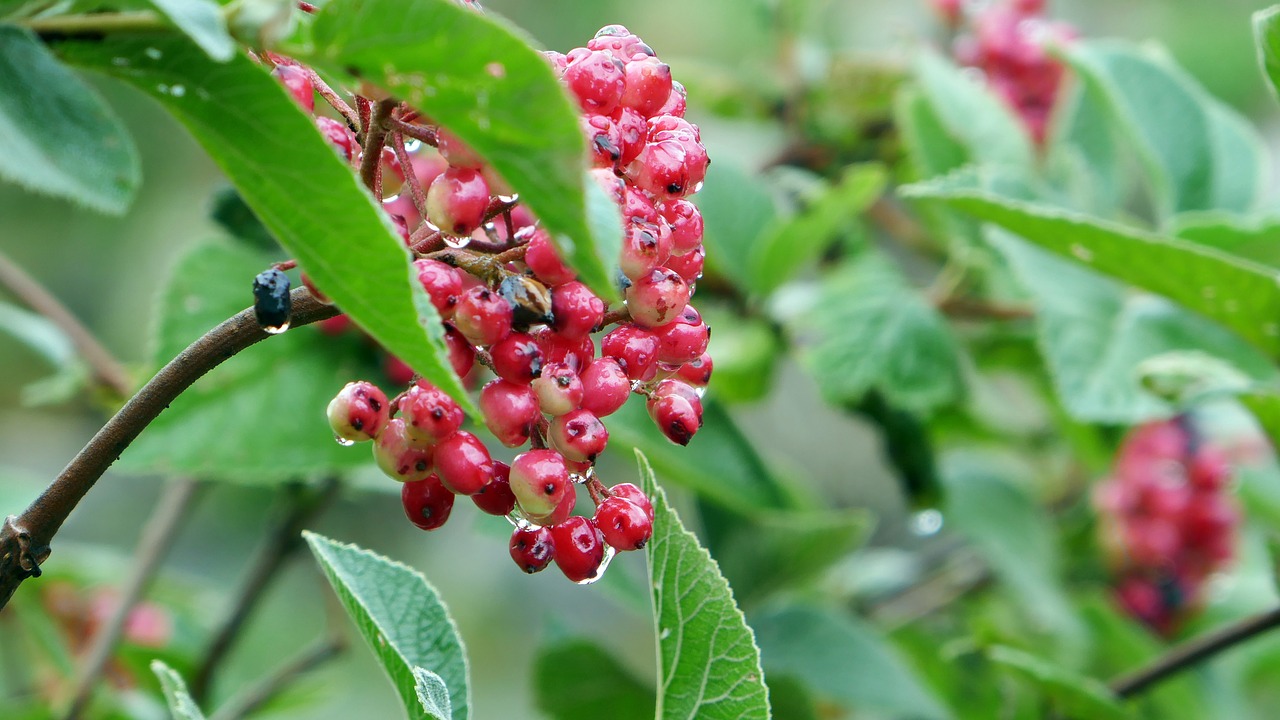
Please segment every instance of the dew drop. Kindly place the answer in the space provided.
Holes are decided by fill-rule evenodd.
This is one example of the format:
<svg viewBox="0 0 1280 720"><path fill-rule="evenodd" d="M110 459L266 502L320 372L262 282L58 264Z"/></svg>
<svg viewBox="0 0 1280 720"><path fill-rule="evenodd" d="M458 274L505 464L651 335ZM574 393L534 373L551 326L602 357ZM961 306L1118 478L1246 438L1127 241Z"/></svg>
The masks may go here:
<svg viewBox="0 0 1280 720"><path fill-rule="evenodd" d="M612 546L605 545L605 552L601 563L594 575L583 580L575 582L576 584L583 585L591 584L597 581L603 577L605 572L611 561L616 554L616 550Z"/></svg>
<svg viewBox="0 0 1280 720"><path fill-rule="evenodd" d="M353 446L356 441L348 439L335 434L334 438L337 443L342 446L347 447Z"/></svg>
<svg viewBox="0 0 1280 720"><path fill-rule="evenodd" d="M184 86L179 84L172 86L170 90L170 94L175 97L180 97L184 96L186 91Z"/></svg>
<svg viewBox="0 0 1280 720"><path fill-rule="evenodd" d="M465 248L471 241L471 236L463 236L459 237L446 234L442 237L444 242L449 248L460 249Z"/></svg>
<svg viewBox="0 0 1280 720"><path fill-rule="evenodd" d="M290 323L287 321L279 325L271 326L264 326L263 330L269 334L276 335L282 334L290 328Z"/></svg>
<svg viewBox="0 0 1280 720"><path fill-rule="evenodd" d="M158 49L153 47L149 47L144 50L144 54L149 58L153 60L158 60L163 57L163 53Z"/></svg>
<svg viewBox="0 0 1280 720"><path fill-rule="evenodd" d="M1087 263L1093 261L1094 254L1087 248L1077 243L1073 243L1070 247L1071 254L1080 260Z"/></svg>
<svg viewBox="0 0 1280 720"><path fill-rule="evenodd" d="M499 202L508 204L516 202L519 198L518 194L512 194L508 195L497 195L496 197Z"/></svg>
<svg viewBox="0 0 1280 720"><path fill-rule="evenodd" d="M701 387L695 388L695 393L697 397L701 398L705 395L706 387Z"/></svg>
<svg viewBox="0 0 1280 720"><path fill-rule="evenodd" d="M911 517L910 524L910 529L913 534L920 537L927 537L935 534L940 531L944 523L944 519L942 513L935 509L926 509L916 513Z"/></svg>
<svg viewBox="0 0 1280 720"><path fill-rule="evenodd" d="M659 640L665 640L670 636L671 632L670 628L662 628L659 634Z"/></svg>
<svg viewBox="0 0 1280 720"><path fill-rule="evenodd" d="M417 152L423 143L417 138L407 138L405 144L405 151L411 154Z"/></svg>

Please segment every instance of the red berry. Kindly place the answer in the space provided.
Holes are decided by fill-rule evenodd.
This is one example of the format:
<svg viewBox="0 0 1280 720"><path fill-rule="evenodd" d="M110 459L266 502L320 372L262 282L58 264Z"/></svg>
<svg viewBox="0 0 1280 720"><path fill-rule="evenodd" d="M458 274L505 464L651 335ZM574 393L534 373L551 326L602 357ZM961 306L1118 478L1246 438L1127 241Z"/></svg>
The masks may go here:
<svg viewBox="0 0 1280 720"><path fill-rule="evenodd" d="M494 464L485 445L474 435L465 431L459 431L439 443L436 448L435 460L438 474L445 486L455 493L463 495L472 495L484 487L494 476Z"/></svg>
<svg viewBox="0 0 1280 720"><path fill-rule="evenodd" d="M595 355L594 343L589 335L575 339L566 337L549 328L543 328L532 333L543 351L546 364L563 364L568 366L576 372L585 367Z"/></svg>
<svg viewBox="0 0 1280 720"><path fill-rule="evenodd" d="M505 463L494 460L493 465L493 477L481 489L470 497L476 506L486 513L494 515L508 515L515 507L515 497L511 490L509 481L510 467Z"/></svg>
<svg viewBox="0 0 1280 720"><path fill-rule="evenodd" d="M560 258L557 250L546 232L538 229L533 235L529 241L524 260L526 264L536 277L549 287L553 287L573 280L577 277L574 272L564 264Z"/></svg>
<svg viewBox="0 0 1280 720"><path fill-rule="evenodd" d="M584 48L578 48L568 54L568 62L561 79L576 97L581 108L588 113L609 114L618 106L625 89L625 68L612 53L605 51L594 51Z"/></svg>
<svg viewBox="0 0 1280 720"><path fill-rule="evenodd" d="M617 360L608 356L602 356L593 360L581 374L581 379L583 390L582 408L599 417L604 417L615 412L624 405L631 391L631 382Z"/></svg>
<svg viewBox="0 0 1280 720"><path fill-rule="evenodd" d="M510 486L522 511L531 516L548 515L562 501L566 493L574 491L563 458L557 451L546 449L534 449L518 455L511 464L510 477Z"/></svg>
<svg viewBox="0 0 1280 720"><path fill-rule="evenodd" d="M555 364L545 368L542 376L532 382L531 386L537 397L539 406L542 412L554 416L562 415L578 408L584 398L584 386L578 374L567 365Z"/></svg>
<svg viewBox="0 0 1280 720"><path fill-rule="evenodd" d="M672 236L672 253L677 256L686 254L701 247L704 233L704 222L698 207L684 198L663 202L659 207L660 214L670 227Z"/></svg>
<svg viewBox="0 0 1280 720"><path fill-rule="evenodd" d="M647 118L632 108L620 106L611 117L618 131L619 147L620 154L616 164L617 169L623 169L638 157L644 147L647 137Z"/></svg>
<svg viewBox="0 0 1280 720"><path fill-rule="evenodd" d="M388 476L401 482L411 482L425 479L432 472L434 451L431 446L417 441L410 436L402 419L393 418L378 436L373 445L373 454L377 465Z"/></svg>
<svg viewBox="0 0 1280 720"><path fill-rule="evenodd" d="M666 103L672 91L672 80L670 66L651 56L630 60L625 67L625 90L621 100L622 105L633 108L646 118L658 113Z"/></svg>
<svg viewBox="0 0 1280 720"><path fill-rule="evenodd" d="M711 330L702 320L700 315L694 307L687 304L676 320L653 330L659 341L658 362L679 365L694 360L705 352L709 342Z"/></svg>
<svg viewBox="0 0 1280 720"><path fill-rule="evenodd" d="M685 113L687 92L684 86L678 81L672 81L672 91L658 114L664 114L679 117L683 117Z"/></svg>
<svg viewBox="0 0 1280 720"><path fill-rule="evenodd" d="M474 345L489 346L505 338L512 331L513 309L511 304L497 293L482 285L476 285L463 292L455 312L454 323L459 332Z"/></svg>
<svg viewBox="0 0 1280 720"><path fill-rule="evenodd" d="M389 403L384 393L370 382L360 381L348 383L328 404L327 414L330 425L337 437L350 442L369 440L378 435L389 419Z"/></svg>
<svg viewBox="0 0 1280 720"><path fill-rule="evenodd" d="M666 266L681 276L690 286L702 277L705 261L705 249L700 246L683 255L673 255L667 259Z"/></svg>
<svg viewBox="0 0 1280 720"><path fill-rule="evenodd" d="M545 515L529 515L528 519L536 524L549 527L562 523L571 516L577 500L577 493L572 485L551 512Z"/></svg>
<svg viewBox="0 0 1280 720"><path fill-rule="evenodd" d="M309 75L304 69L296 65L286 64L277 64L272 72L273 76L282 83L299 105L309 112L314 112L315 105L314 98L314 88Z"/></svg>
<svg viewBox="0 0 1280 720"><path fill-rule="evenodd" d="M680 445L687 445L702 423L701 411L686 399L677 395L668 395L651 399L647 404L649 414L662 433L671 441Z"/></svg>
<svg viewBox="0 0 1280 720"><path fill-rule="evenodd" d="M620 483L608 489L611 496L617 496L628 500L644 511L647 518L652 522L654 518L654 511L650 500L639 487L631 483Z"/></svg>
<svg viewBox="0 0 1280 720"><path fill-rule="evenodd" d="M551 304L554 317L553 327L558 334L567 339L576 339L586 336L595 329L603 317L606 309L604 301L598 297L581 282L573 281L556 287L551 293Z"/></svg>
<svg viewBox="0 0 1280 720"><path fill-rule="evenodd" d="M587 518L580 516L574 516L561 523L552 527L551 532L556 549L555 562L566 577L575 582L581 583L595 579L603 562L605 547L604 539L599 529Z"/></svg>
<svg viewBox="0 0 1280 720"><path fill-rule="evenodd" d="M316 125L322 135L336 150L342 156L350 163L358 147L358 143L354 133L343 123L325 116L315 118Z"/></svg>
<svg viewBox="0 0 1280 720"><path fill-rule="evenodd" d="M622 211L624 222L628 224L641 224L645 226L657 226L661 220L661 216L652 199L645 192L627 184L622 194L619 204Z"/></svg>
<svg viewBox="0 0 1280 720"><path fill-rule="evenodd" d="M437 442L454 434L460 427L464 419L464 413L460 405L444 391L423 380L420 380L405 392L399 403L400 412L411 436L423 442Z"/></svg>
<svg viewBox="0 0 1280 720"><path fill-rule="evenodd" d="M613 168L618 164L622 155L622 136L620 130L611 118L605 115L585 115L580 118L580 124L587 139L594 167L601 168Z"/></svg>
<svg viewBox="0 0 1280 720"><path fill-rule="evenodd" d="M501 379L495 379L484 386L481 392L479 404L486 426L501 443L509 447L517 447L528 442L532 426L540 416L538 399L528 384L520 384Z"/></svg>
<svg viewBox="0 0 1280 720"><path fill-rule="evenodd" d="M592 463L606 447L608 440L608 431L599 418L586 409L578 409L557 417L550 423L549 438L552 444L568 461L580 463Z"/></svg>
<svg viewBox="0 0 1280 720"><path fill-rule="evenodd" d="M402 505L409 520L418 527L424 530L433 530L442 526L448 520L455 498L454 494L444 487L437 475L431 474L424 479L404 483L401 493Z"/></svg>
<svg viewBox="0 0 1280 720"><path fill-rule="evenodd" d="M446 324L445 329L444 341L448 354L451 366L455 373L461 378L466 377L474 365L475 359L475 351L471 345L453 325Z"/></svg>
<svg viewBox="0 0 1280 720"><path fill-rule="evenodd" d="M709 161L707 154L698 137L698 129L681 118L669 115L660 115L649 120L649 132L644 149L627 169L627 176L640 188L661 199L678 198L695 193L700 189Z"/></svg>
<svg viewBox="0 0 1280 720"><path fill-rule="evenodd" d="M524 572L531 574L543 570L552 560L555 554L553 537L550 529L545 527L531 527L529 528L518 528L513 532L509 545L511 557Z"/></svg>
<svg viewBox="0 0 1280 720"><path fill-rule="evenodd" d="M628 551L642 549L653 534L652 521L644 510L626 498L615 496L607 498L598 506L594 518L596 525L600 530L606 543L620 551Z"/></svg>
<svg viewBox="0 0 1280 720"><path fill-rule="evenodd" d="M1230 479L1230 464L1227 458L1217 447L1210 445L1201 445L1190 461L1188 469L1188 479L1194 487L1205 490L1218 490L1224 487Z"/></svg>
<svg viewBox="0 0 1280 720"><path fill-rule="evenodd" d="M428 219L443 232L456 236L468 236L482 225L490 197L488 183L478 171L466 168L451 167L431 182L426 196Z"/></svg>
<svg viewBox="0 0 1280 720"><path fill-rule="evenodd" d="M517 383L527 383L539 377L542 372L544 358L542 350L530 335L523 333L512 333L489 349L494 373L506 380Z"/></svg>
<svg viewBox="0 0 1280 720"><path fill-rule="evenodd" d="M647 381L655 376L659 343L657 337L650 331L633 324L625 324L619 326L605 335L601 342L602 355L612 357L617 361L630 380Z"/></svg>
<svg viewBox="0 0 1280 720"><path fill-rule="evenodd" d="M623 240L619 258L619 266L625 276L633 281L646 277L669 260L671 253L670 232L662 232L658 225L632 222L628 224Z"/></svg>
<svg viewBox="0 0 1280 720"><path fill-rule="evenodd" d="M637 324L651 329L671 322L678 318L688 302L690 293L688 285L681 276L665 267L659 267L647 275L636 280L625 292L626 302L631 318Z"/></svg>
<svg viewBox="0 0 1280 720"><path fill-rule="evenodd" d="M414 261L418 279L430 297L432 303L442 318L447 320L452 317L462 293L462 280L458 270L436 260L422 258Z"/></svg>
<svg viewBox="0 0 1280 720"><path fill-rule="evenodd" d="M713 369L713 363L711 354L704 352L701 356L679 367L675 374L677 378L695 387L705 387L709 382Z"/></svg>
<svg viewBox="0 0 1280 720"><path fill-rule="evenodd" d="M614 56L626 61L631 59L637 55L650 56L654 54L653 50L638 37L621 25L613 24L601 28L587 44L587 48L591 50L606 50L612 52Z"/></svg>

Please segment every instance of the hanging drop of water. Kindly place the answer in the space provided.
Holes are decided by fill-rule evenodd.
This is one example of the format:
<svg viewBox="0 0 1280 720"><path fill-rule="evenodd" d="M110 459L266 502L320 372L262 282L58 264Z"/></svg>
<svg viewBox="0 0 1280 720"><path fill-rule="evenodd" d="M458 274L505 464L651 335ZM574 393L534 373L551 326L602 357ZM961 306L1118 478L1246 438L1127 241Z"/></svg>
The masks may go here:
<svg viewBox="0 0 1280 720"><path fill-rule="evenodd" d="M576 582L576 584L583 585L591 584L602 578L611 561L616 554L616 550L612 547L606 544L603 559L595 574L592 576Z"/></svg>
<svg viewBox="0 0 1280 720"><path fill-rule="evenodd" d="M944 523L944 519L942 513L935 509L926 509L916 513L911 517L910 524L911 532L917 536L922 537L926 537L934 535L942 529Z"/></svg>
<svg viewBox="0 0 1280 720"><path fill-rule="evenodd" d="M417 152L423 143L417 138L406 138L405 147L406 152L411 154Z"/></svg>
<svg viewBox="0 0 1280 720"><path fill-rule="evenodd" d="M335 434L334 438L337 443L342 446L347 447L353 446L356 441L348 439Z"/></svg>
<svg viewBox="0 0 1280 720"><path fill-rule="evenodd" d="M264 326L263 330L269 334L276 335L282 334L290 328L290 322L287 321L282 324L273 326Z"/></svg>
<svg viewBox="0 0 1280 720"><path fill-rule="evenodd" d="M465 248L471 241L471 236L463 236L459 237L446 234L442 237L444 242L449 248L460 249Z"/></svg>

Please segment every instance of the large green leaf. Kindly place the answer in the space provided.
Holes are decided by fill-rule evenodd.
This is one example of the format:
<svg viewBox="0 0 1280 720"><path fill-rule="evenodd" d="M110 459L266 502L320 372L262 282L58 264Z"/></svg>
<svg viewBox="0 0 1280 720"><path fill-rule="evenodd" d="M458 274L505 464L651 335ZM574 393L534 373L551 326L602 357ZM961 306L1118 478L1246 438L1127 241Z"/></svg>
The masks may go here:
<svg viewBox="0 0 1280 720"><path fill-rule="evenodd" d="M1273 268L1280 269L1280 220L1274 217L1265 219L1249 218L1223 212L1190 213L1176 218L1173 232L1177 237Z"/></svg>
<svg viewBox="0 0 1280 720"><path fill-rule="evenodd" d="M655 629L658 643L658 700L656 717L660 720L695 717L710 720L770 718L768 694L753 633L735 602L733 594L715 562L692 533L685 529L654 477L653 472L644 456L637 452L643 487L654 503L654 535L646 549L654 606Z"/></svg>
<svg viewBox="0 0 1280 720"><path fill-rule="evenodd" d="M348 381L359 378L365 367L358 361L357 344L320 334L315 328L300 328L254 346L226 362L188 389L133 442L118 461L120 468L168 474L192 474L203 478L255 483L277 482L331 472L368 463L367 449L345 448L335 442L324 412L328 402ZM200 335L244 307L251 279L269 263L269 257L245 247L222 243L204 243L193 248L181 261L161 294L152 355L156 367L174 357Z"/></svg>
<svg viewBox="0 0 1280 720"><path fill-rule="evenodd" d="M446 685L454 719L467 720L471 706L468 667L464 648L453 620L437 592L421 574L409 567L353 545L340 543L310 532L303 534L322 569L357 628L379 660L401 698L411 720L434 720L419 697L419 675L424 678L424 694L435 683L414 669L430 670Z"/></svg>
<svg viewBox="0 0 1280 720"><path fill-rule="evenodd" d="M887 180L884 166L876 164L860 164L847 167L838 182L828 187L801 212L786 222L775 226L752 245L750 259L752 289L761 294L766 294L791 278L796 271L815 258L828 247L841 229L862 212L880 195Z"/></svg>
<svg viewBox="0 0 1280 720"><path fill-rule="evenodd" d="M1032 242L1119 279L1167 297L1226 326L1275 357L1280 357L1280 291L1273 270L1210 248L1059 209L1001 196L984 188L980 176L968 171L907 187L904 191L908 196L939 199L978 218L1000 226Z"/></svg>
<svg viewBox="0 0 1280 720"><path fill-rule="evenodd" d="M1056 111L1048 146L1048 174L1065 197L1066 205L1106 217L1113 216L1117 209L1123 206L1127 198L1126 147L1122 142L1105 96L1095 83L1071 83L1064 88L1060 109Z"/></svg>
<svg viewBox="0 0 1280 720"><path fill-rule="evenodd" d="M1016 170L1029 169L1034 159L1029 135L1012 113L983 83L981 78L962 70L932 51L919 52L915 67L916 77L938 120L950 136L960 142L974 161L983 164L997 165Z"/></svg>
<svg viewBox="0 0 1280 720"><path fill-rule="evenodd" d="M1039 692L1053 700L1057 710L1068 717L1073 717L1105 719L1131 717L1104 683L1052 663L1044 659L1011 647L994 646L987 649L987 656L992 662L1011 669L1033 682Z"/></svg>
<svg viewBox="0 0 1280 720"><path fill-rule="evenodd" d="M474 407L448 361L442 326L421 285L412 278L404 244L394 235L389 221L346 164L317 132L312 121L265 70L241 54L219 64L184 37L149 36L144 40L113 36L97 42L67 42L59 50L72 62L101 71L128 82L159 101L184 124L226 174L261 221L307 272L315 284L378 342L473 411ZM246 278L244 305L251 299ZM113 62L118 56L129 60L124 64Z"/></svg>
<svg viewBox="0 0 1280 720"><path fill-rule="evenodd" d="M730 281L740 285L744 292L753 292L748 279L752 277L750 260L758 240L778 222L778 213L768 187L756 177L731 162L716 162L709 166L704 188L692 199L701 211L704 222L704 242L706 249L708 266Z"/></svg>
<svg viewBox="0 0 1280 720"><path fill-rule="evenodd" d="M858 716L906 718L929 720L951 717L892 648L869 627L851 617L808 605L788 605L752 617L765 668L771 678L794 679L821 699L835 703Z"/></svg>
<svg viewBox="0 0 1280 720"><path fill-rule="evenodd" d="M891 404L913 411L927 411L958 398L962 390L958 359L958 347L944 320L916 289L911 288L890 260L879 254L868 253L832 272L824 281L812 307L796 319L801 332L811 329L819 338L803 357L827 401L839 405L855 403L873 389L882 392Z"/></svg>
<svg viewBox="0 0 1280 720"><path fill-rule="evenodd" d="M1252 18L1255 43L1257 49L1259 62L1274 97L1280 94L1280 4L1254 13Z"/></svg>
<svg viewBox="0 0 1280 720"><path fill-rule="evenodd" d="M603 717L612 720L649 720L654 717L654 690L637 679L612 656L590 640L572 639L539 648L535 661L533 683L538 709L554 720L598 720Z"/></svg>
<svg viewBox="0 0 1280 720"><path fill-rule="evenodd" d="M152 671L157 677L161 686L165 699L174 720L205 720L205 716L191 696L184 681L179 674L163 662L155 659L151 664Z"/></svg>
<svg viewBox="0 0 1280 720"><path fill-rule="evenodd" d="M586 144L580 129L577 111L547 62L531 45L528 38L494 16L480 14L452 0L334 0L317 16L313 30L314 49L298 56L330 70L376 84L418 108L459 136L501 174L554 237L569 263L598 294L615 300L619 295L612 277L621 243L621 214L586 175Z"/></svg>
<svg viewBox="0 0 1280 720"><path fill-rule="evenodd" d="M54 57L35 35L24 29L0 24L0 176L32 190L72 199L98 211L121 215L128 207L141 179L140 163L133 141L118 119L100 97Z"/></svg>
<svg viewBox="0 0 1280 720"><path fill-rule="evenodd" d="M1174 412L1170 398L1161 398L1144 384L1141 370L1149 359L1174 353L1204 353L1223 359L1255 380L1268 380L1276 377L1275 367L1262 353L1230 332L1159 297L1134 292L1098 274L1009 235L993 232L990 238L1034 300L1037 316L1037 340L1063 405L1075 417L1084 421L1129 424Z"/></svg>
<svg viewBox="0 0 1280 720"><path fill-rule="evenodd" d="M221 6L212 0L147 0L162 13L179 29L198 45L213 59L219 61L227 61L236 53L236 45L228 30Z"/></svg>

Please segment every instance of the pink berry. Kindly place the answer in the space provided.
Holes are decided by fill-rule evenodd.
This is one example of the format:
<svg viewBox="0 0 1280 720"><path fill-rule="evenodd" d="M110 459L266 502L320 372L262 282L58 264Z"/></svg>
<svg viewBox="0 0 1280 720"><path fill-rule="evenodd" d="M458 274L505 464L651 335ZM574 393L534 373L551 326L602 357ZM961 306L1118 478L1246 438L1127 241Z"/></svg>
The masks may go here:
<svg viewBox="0 0 1280 720"><path fill-rule="evenodd" d="M554 540L550 529L545 527L533 527L529 528L518 528L513 532L509 545L511 557L524 572L531 574L542 570L549 565L555 555L554 546Z"/></svg>
<svg viewBox="0 0 1280 720"><path fill-rule="evenodd" d="M493 476L481 489L470 497L478 508L489 514L502 516L511 513L515 505L515 498L510 486L509 480L510 468L507 464L500 461L493 461Z"/></svg>
<svg viewBox="0 0 1280 720"><path fill-rule="evenodd" d="M494 476L494 465L487 449L475 435L465 431L459 431L437 444L435 457L438 474L445 486L455 493L463 495L472 495L484 487Z"/></svg>
<svg viewBox="0 0 1280 720"><path fill-rule="evenodd" d="M639 325L650 328L655 328L675 321L688 303L690 293L688 285L680 275L665 267L659 267L647 275L635 280L625 292L627 307L633 321Z"/></svg>
<svg viewBox="0 0 1280 720"><path fill-rule="evenodd" d="M549 438L553 446L570 462L592 463L606 447L608 440L608 431L599 418L586 409L578 409L557 417L550 423Z"/></svg>
<svg viewBox="0 0 1280 720"><path fill-rule="evenodd" d="M631 502L644 511L647 518L652 522L654 519L654 512L651 501L639 487L631 483L619 483L609 489L609 495L621 497Z"/></svg>
<svg viewBox="0 0 1280 720"><path fill-rule="evenodd" d="M555 247L546 232L538 229L533 235L529 241L524 260L526 264L536 277L549 287L553 287L573 280L577 277L574 272L563 263Z"/></svg>
<svg viewBox="0 0 1280 720"><path fill-rule="evenodd" d="M608 356L602 356L593 360L586 368L581 375L583 390L582 408L599 417L605 417L615 412L624 405L631 391L631 382L617 360Z"/></svg>
<svg viewBox="0 0 1280 720"><path fill-rule="evenodd" d="M581 583L594 578L597 574L603 561L605 546L604 538L599 529L587 518L580 516L574 516L561 523L552 527L551 532L556 549L555 562L565 576L572 581Z"/></svg>
<svg viewBox="0 0 1280 720"><path fill-rule="evenodd" d="M534 339L529 334L513 332L501 341L491 346L490 353L493 370L500 377L513 383L529 383L541 375L544 359L543 352Z"/></svg>
<svg viewBox="0 0 1280 720"><path fill-rule="evenodd" d="M349 316L342 314L338 315L316 323L318 329L324 334L330 336L338 336L344 334L354 326ZM394 383L398 385L404 383Z"/></svg>
<svg viewBox="0 0 1280 720"><path fill-rule="evenodd" d="M673 255L684 255L702 247L705 223L697 206L685 199L679 198L662 203L658 208L661 215L671 229Z"/></svg>
<svg viewBox="0 0 1280 720"><path fill-rule="evenodd" d="M536 524L549 527L562 523L572 516L572 512L577 503L577 493L573 486L568 490L551 512L545 515L529 515L527 519Z"/></svg>
<svg viewBox="0 0 1280 720"><path fill-rule="evenodd" d="M456 497L444 486L437 475L431 474L423 479L404 483L401 493L402 505L407 517L415 526L428 531L441 527L448 519Z"/></svg>
<svg viewBox="0 0 1280 720"><path fill-rule="evenodd" d="M554 416L562 415L578 408L584 398L584 385L578 374L569 366L560 364L546 366L541 376L530 384L536 395L541 412Z"/></svg>
<svg viewBox="0 0 1280 720"><path fill-rule="evenodd" d="M482 175L474 169L451 167L432 181L426 196L428 220L447 234L462 237L468 236L482 225L491 195L488 184Z"/></svg>
<svg viewBox="0 0 1280 720"><path fill-rule="evenodd" d="M647 56L629 61L625 67L625 90L621 100L622 105L633 108L646 118L657 114L666 103L672 91L672 80L670 67L655 57Z"/></svg>
<svg viewBox="0 0 1280 720"><path fill-rule="evenodd" d="M444 320L452 317L462 292L462 281L458 270L436 260L422 258L414 261L417 277L431 299L433 305Z"/></svg>
<svg viewBox="0 0 1280 720"><path fill-rule="evenodd" d="M482 285L476 285L464 291L455 310L454 325L467 340L476 345L489 346L502 340L511 332L514 314L512 305L497 293Z"/></svg>
<svg viewBox="0 0 1280 720"><path fill-rule="evenodd" d="M554 320L553 327L558 334L567 339L576 339L586 336L595 329L605 314L605 303L581 282L573 281L556 287L552 292L551 303Z"/></svg>
<svg viewBox="0 0 1280 720"><path fill-rule="evenodd" d="M367 441L378 435L389 419L389 403L384 393L371 383L363 381L348 383L330 402L327 409L328 420L336 436L347 441Z"/></svg>
<svg viewBox="0 0 1280 720"><path fill-rule="evenodd" d="M496 379L485 385L481 392L479 405L487 427L502 444L508 447L517 447L528 442L533 424L540 418L538 399L528 384L513 383L502 379Z"/></svg>
<svg viewBox="0 0 1280 720"><path fill-rule="evenodd" d="M701 356L679 367L676 373L676 377L696 388L708 386L713 370L713 362L710 354L704 352Z"/></svg>
<svg viewBox="0 0 1280 720"><path fill-rule="evenodd" d="M594 518L596 525L600 530L606 543L620 551L631 551L643 548L653 534L652 521L643 509L627 499L615 496L607 498L598 506Z"/></svg>
<svg viewBox="0 0 1280 720"><path fill-rule="evenodd" d="M551 65L557 77L561 76L567 66L568 61L566 56L562 53L555 51L543 51L543 55Z"/></svg>
<svg viewBox="0 0 1280 720"><path fill-rule="evenodd" d="M659 341L658 361L677 366L700 357L706 350L710 339L711 328L702 320L700 315L692 305L686 305L676 320L653 330Z"/></svg>
<svg viewBox="0 0 1280 720"><path fill-rule="evenodd" d="M413 381L416 376L416 372L406 363L399 358L389 354L384 356L383 361L383 369L388 379L392 385L400 386L405 385Z"/></svg>
<svg viewBox="0 0 1280 720"><path fill-rule="evenodd" d="M591 50L608 50L615 56L625 61L631 59L637 55L650 56L654 54L653 50L639 38L622 25L613 24L601 28L587 44L587 48Z"/></svg>
<svg viewBox="0 0 1280 720"><path fill-rule="evenodd" d="M580 118L580 123L588 142L588 147L591 151L593 166L599 168L613 168L618 164L622 155L622 138L620 130L611 118L605 115L585 115Z"/></svg>
<svg viewBox="0 0 1280 720"><path fill-rule="evenodd" d="M629 223L623 238L619 259L619 266L625 276L633 281L646 277L669 260L671 252L670 232L661 232L659 226L646 223Z"/></svg>
<svg viewBox="0 0 1280 720"><path fill-rule="evenodd" d="M580 338L569 338L562 335L549 328L543 328L532 333L543 351L546 364L563 364L578 372L588 364L595 354L594 343L589 335L585 335Z"/></svg>
<svg viewBox="0 0 1280 720"><path fill-rule="evenodd" d="M1188 479L1194 487L1205 490L1218 490L1224 487L1230 479L1231 468L1228 459L1217 447L1210 445L1202 445L1190 460L1188 471Z"/></svg>
<svg viewBox="0 0 1280 720"><path fill-rule="evenodd" d="M618 106L625 89L625 69L621 62L607 51L592 51L582 47L568 54L568 63L561 79L576 97L581 108L588 113L609 114Z"/></svg>
<svg viewBox="0 0 1280 720"><path fill-rule="evenodd" d="M510 486L522 511L531 516L548 515L562 501L566 493L574 492L563 457L556 451L548 449L535 449L519 454L511 464L510 477Z"/></svg>
<svg viewBox="0 0 1280 720"><path fill-rule="evenodd" d="M434 443L453 435L460 427L464 419L464 413L460 405L444 391L423 380L419 381L405 391L399 405L401 415L411 436L423 442Z"/></svg>
<svg viewBox="0 0 1280 720"><path fill-rule="evenodd" d="M633 324L623 324L608 333L602 338L601 347L602 355L612 357L617 361L629 379L643 381L651 380L655 375L659 343L657 337L650 331Z"/></svg>
<svg viewBox="0 0 1280 720"><path fill-rule="evenodd" d="M453 325L446 324L445 329L444 341L452 369L461 378L465 378L474 366L475 352L471 345Z"/></svg>
<svg viewBox="0 0 1280 720"><path fill-rule="evenodd" d="M622 210L624 222L628 224L639 224L646 227L657 226L661 220L661 216L657 207L647 193L628 184L622 193L619 205Z"/></svg>
<svg viewBox="0 0 1280 720"><path fill-rule="evenodd" d="M686 399L677 395L668 395L651 399L647 404L649 414L662 433L671 441L680 445L687 445L702 424L701 411Z"/></svg>
<svg viewBox="0 0 1280 720"><path fill-rule="evenodd" d="M277 64L272 72L273 77L282 83L299 105L309 112L314 112L315 105L314 96L314 88L309 75L304 69L296 65L284 64Z"/></svg>
<svg viewBox="0 0 1280 720"><path fill-rule="evenodd" d="M327 116L315 117L316 125L322 135L336 150L345 159L350 163L359 145L354 133L343 123Z"/></svg>
<svg viewBox="0 0 1280 720"><path fill-rule="evenodd" d="M373 445L373 453L377 466L388 476L401 482L411 482L425 479L432 471L434 456L433 448L414 439L410 436L402 419L393 418L378 436Z"/></svg>
<svg viewBox="0 0 1280 720"><path fill-rule="evenodd" d="M684 86L678 81L672 81L672 91L663 106L657 113L679 117L683 117L685 113L687 92Z"/></svg>
<svg viewBox="0 0 1280 720"><path fill-rule="evenodd" d="M619 150L619 156L616 163L617 169L623 169L638 157L642 151L647 139L647 117L642 115L631 107L620 106L611 117L618 132Z"/></svg>
<svg viewBox="0 0 1280 720"><path fill-rule="evenodd" d="M688 284L692 285L702 277L705 261L705 249L701 246L683 255L673 255L667 259L666 266L681 276Z"/></svg>

